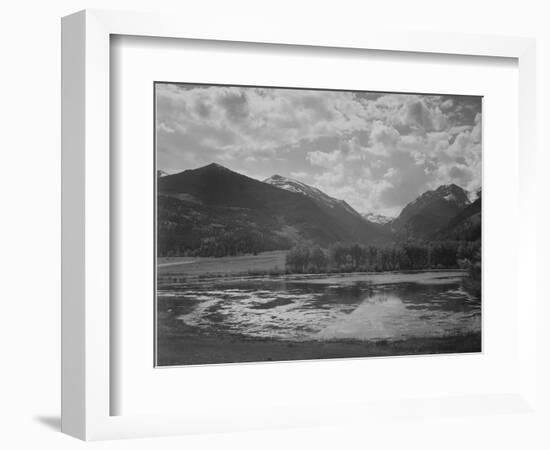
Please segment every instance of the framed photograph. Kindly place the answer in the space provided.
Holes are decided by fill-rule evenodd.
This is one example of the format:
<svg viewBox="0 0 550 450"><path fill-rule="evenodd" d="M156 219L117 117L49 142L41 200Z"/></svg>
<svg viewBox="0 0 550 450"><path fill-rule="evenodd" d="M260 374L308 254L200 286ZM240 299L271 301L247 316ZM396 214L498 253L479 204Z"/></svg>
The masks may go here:
<svg viewBox="0 0 550 450"><path fill-rule="evenodd" d="M161 82L155 83L157 297L156 306L156 364L160 366L449 353L481 352L482 97L423 94L195 84Z"/></svg>
<svg viewBox="0 0 550 450"><path fill-rule="evenodd" d="M535 236L529 232L535 221L530 175L534 169L534 42L528 39L462 35L386 33L382 30L327 36L320 30L279 30L254 24L237 29L221 24L206 28L191 19L150 14L86 11L63 18L63 186L62 431L87 440L346 422L393 415L391 405L402 401L399 417L428 410L463 415L528 411L536 395L536 345Z"/></svg>

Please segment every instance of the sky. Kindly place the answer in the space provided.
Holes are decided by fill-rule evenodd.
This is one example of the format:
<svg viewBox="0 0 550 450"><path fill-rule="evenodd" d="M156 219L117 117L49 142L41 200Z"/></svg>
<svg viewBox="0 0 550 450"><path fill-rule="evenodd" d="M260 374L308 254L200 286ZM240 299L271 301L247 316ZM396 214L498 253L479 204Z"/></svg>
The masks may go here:
<svg viewBox="0 0 550 450"><path fill-rule="evenodd" d="M481 97L383 93L376 92L342 91L198 85L167 83L157 83L156 88L156 128L157 168L171 174L215 162L235 171L260 180L276 174L295 179L318 188L333 197L345 200L359 212L396 216L405 205L424 192L444 184L455 183L473 194L481 187Z"/></svg>

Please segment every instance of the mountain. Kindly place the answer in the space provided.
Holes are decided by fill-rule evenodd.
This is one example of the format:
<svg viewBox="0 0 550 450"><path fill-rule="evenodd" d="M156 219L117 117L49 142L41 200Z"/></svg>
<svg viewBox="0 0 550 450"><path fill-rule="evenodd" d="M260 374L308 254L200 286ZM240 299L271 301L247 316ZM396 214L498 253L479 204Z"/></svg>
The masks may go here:
<svg viewBox="0 0 550 450"><path fill-rule="evenodd" d="M311 198L319 205L325 208L329 208L335 210L343 210L347 213L361 217L361 215L346 202L342 200L331 197L318 189L296 180L278 175L274 175L264 180L264 182L285 190L301 194Z"/></svg>
<svg viewBox="0 0 550 450"><path fill-rule="evenodd" d="M382 227L380 224L367 220L346 202L342 200L331 197L317 188L308 185L299 181L278 175L274 175L264 180L264 182L281 189L308 197L314 201L326 214L339 222L344 223L346 227L350 230L352 235L362 234L366 228L369 230L369 234L376 235L379 242L386 242L390 240L391 232ZM351 239L344 239L343 240L348 241ZM365 239L355 239L361 241Z"/></svg>
<svg viewBox="0 0 550 450"><path fill-rule="evenodd" d="M475 241L476 240L481 239L481 214L482 204L481 193L479 193L478 198L463 209L454 217L437 233L436 238L442 239Z"/></svg>
<svg viewBox="0 0 550 450"><path fill-rule="evenodd" d="M391 217L385 216L380 214L370 213L365 213L367 214L363 214L363 218L368 221L382 225L386 225L395 220Z"/></svg>
<svg viewBox="0 0 550 450"><path fill-rule="evenodd" d="M425 239L432 236L444 227L464 209L470 204L466 191L454 184L443 185L434 190L428 191L419 196L416 200L406 205L400 214L391 224L392 230L398 238L405 239L414 238Z"/></svg>
<svg viewBox="0 0 550 450"><path fill-rule="evenodd" d="M159 254L165 254L172 249L198 250L206 256L211 251L226 254L233 252L260 251L288 248L297 242L308 241L325 247L335 242L354 242L371 243L384 242L388 237L379 227L364 220L354 211L348 211L345 205L334 203L333 207L321 200L325 195L319 190L316 198L253 179L216 164L211 164L200 168L158 178L158 200L157 204L158 218Z"/></svg>

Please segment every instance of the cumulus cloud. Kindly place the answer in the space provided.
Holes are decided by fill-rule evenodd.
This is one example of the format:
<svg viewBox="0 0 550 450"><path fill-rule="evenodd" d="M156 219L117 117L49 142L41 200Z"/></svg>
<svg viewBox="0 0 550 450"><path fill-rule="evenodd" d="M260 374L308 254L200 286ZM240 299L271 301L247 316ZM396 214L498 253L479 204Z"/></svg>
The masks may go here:
<svg viewBox="0 0 550 450"><path fill-rule="evenodd" d="M329 169L334 167L337 162L341 159L341 154L340 150L335 150L331 152L314 151L306 153L306 159L313 165L314 165Z"/></svg>
<svg viewBox="0 0 550 450"><path fill-rule="evenodd" d="M350 133L364 126L365 117L361 117L362 109L355 107L352 93L346 92L319 92L282 89L243 88L229 87L190 87L172 84L158 84L157 92L158 127L168 127L180 134L191 135L213 152L224 152L240 158L243 154L257 153L270 155L282 145L290 147L302 141L337 134Z"/></svg>
<svg viewBox="0 0 550 450"><path fill-rule="evenodd" d="M157 118L157 161L159 168L172 172L215 162L227 165L234 170L264 178L276 173L315 185L330 195L344 199L359 211L395 214L407 203L426 190L452 182L474 192L481 186L481 152L482 130L481 98L473 97L260 88L174 84L165 83L156 86Z"/></svg>
<svg viewBox="0 0 550 450"><path fill-rule="evenodd" d="M419 98L411 98L406 101L400 109L399 114L395 117L394 122L396 126L405 127L422 132L439 130L445 124L444 116L441 111L428 108L424 100Z"/></svg>
<svg viewBox="0 0 550 450"><path fill-rule="evenodd" d="M371 132L371 140L374 146L375 145L381 146L383 150L387 149L390 150L394 148L400 139L400 135L394 127L385 125L382 121L376 121L373 125Z"/></svg>

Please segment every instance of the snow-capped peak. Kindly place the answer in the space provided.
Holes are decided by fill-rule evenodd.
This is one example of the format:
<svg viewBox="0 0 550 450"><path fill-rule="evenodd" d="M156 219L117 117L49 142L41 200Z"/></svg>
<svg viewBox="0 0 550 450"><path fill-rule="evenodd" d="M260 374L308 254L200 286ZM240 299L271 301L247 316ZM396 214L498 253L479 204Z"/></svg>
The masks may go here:
<svg viewBox="0 0 550 450"><path fill-rule="evenodd" d="M285 190L301 194L311 198L318 203L331 208L340 207L355 215L360 216L359 213L343 200L338 199L331 197L320 190L297 180L281 176L281 175L276 174L264 180L264 182Z"/></svg>
<svg viewBox="0 0 550 450"><path fill-rule="evenodd" d="M445 200L456 204L461 207L467 206L470 202L468 197L468 193L463 189L455 184L451 184L447 185L442 185L438 187L434 192Z"/></svg>
<svg viewBox="0 0 550 450"><path fill-rule="evenodd" d="M264 182L288 191L300 193L306 195L311 195L312 191L316 189L309 186L294 179L288 178L276 174L264 180Z"/></svg>
<svg viewBox="0 0 550 450"><path fill-rule="evenodd" d="M471 203L465 190L455 184L450 184L448 185L442 185L434 190L427 191L422 194L413 201L406 205L399 216L398 220L406 220L425 208L432 208L432 205L437 205L437 202L443 200L455 208L462 209Z"/></svg>

